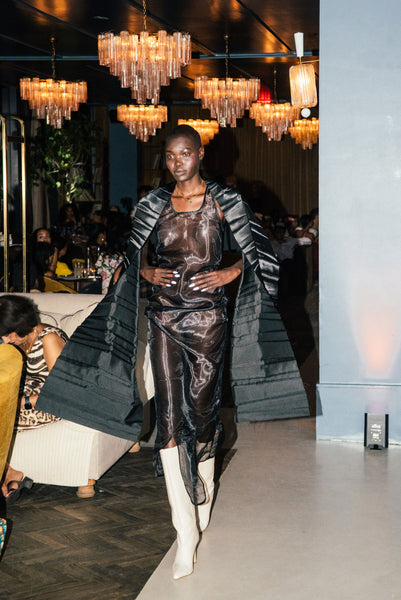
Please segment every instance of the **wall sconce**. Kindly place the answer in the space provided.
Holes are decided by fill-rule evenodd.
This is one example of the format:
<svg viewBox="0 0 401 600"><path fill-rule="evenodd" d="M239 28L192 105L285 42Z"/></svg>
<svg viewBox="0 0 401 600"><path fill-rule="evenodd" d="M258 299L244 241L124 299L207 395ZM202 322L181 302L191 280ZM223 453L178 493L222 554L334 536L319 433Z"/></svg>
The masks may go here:
<svg viewBox="0 0 401 600"><path fill-rule="evenodd" d="M388 414L377 414L365 413L365 421L364 446L372 449L383 449L388 447Z"/></svg>
<svg viewBox="0 0 401 600"><path fill-rule="evenodd" d="M291 104L296 108L312 107L317 105L317 93L315 75L313 64L309 63L302 63L301 60L304 54L303 41L303 33L299 32L294 34L297 56L299 59L299 64L291 66L289 71L291 100Z"/></svg>

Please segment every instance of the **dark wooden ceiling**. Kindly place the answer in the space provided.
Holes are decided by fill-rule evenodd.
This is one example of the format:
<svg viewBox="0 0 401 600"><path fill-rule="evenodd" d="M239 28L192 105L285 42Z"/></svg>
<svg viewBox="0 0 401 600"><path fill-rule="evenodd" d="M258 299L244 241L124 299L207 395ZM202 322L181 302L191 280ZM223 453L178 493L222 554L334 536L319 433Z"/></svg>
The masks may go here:
<svg viewBox="0 0 401 600"><path fill-rule="evenodd" d="M297 62L293 32L304 31L306 61L318 58L319 30L319 0L147 0L147 30L152 33L164 28L169 34L177 30L191 33L193 58L192 64L183 69L183 77L162 88L161 102L193 102L193 81L197 74L225 77L225 34L229 35L229 77L256 76L273 91L274 78L273 73L276 68L277 100L290 100L288 68ZM56 77L66 79L85 79L88 83L88 103L113 105L130 102L130 90L120 88L118 79L110 75L108 69L99 65L97 58L97 37L100 32L126 30L137 33L143 30L143 6L141 1L125 0L2 0L0 30L0 76L2 86L17 85L20 78L26 76L51 77L51 51L50 38L55 35L57 56ZM314 67L318 74L318 61Z"/></svg>

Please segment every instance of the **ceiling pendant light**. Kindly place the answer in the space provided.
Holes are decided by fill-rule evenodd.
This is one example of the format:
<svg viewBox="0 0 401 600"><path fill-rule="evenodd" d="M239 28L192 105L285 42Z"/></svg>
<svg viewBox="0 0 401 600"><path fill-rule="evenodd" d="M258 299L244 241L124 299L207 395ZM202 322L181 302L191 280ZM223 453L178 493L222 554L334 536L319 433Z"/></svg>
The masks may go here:
<svg viewBox="0 0 401 600"><path fill-rule="evenodd" d="M289 127L293 124L294 120L299 118L299 109L292 106L289 102L281 103L277 102L277 71L274 67L274 86L273 91L274 101L264 102L259 100L251 105L250 109L249 116L255 120L255 125L261 127L263 132L267 135L269 141L280 141L284 133L287 133Z"/></svg>
<svg viewBox="0 0 401 600"><path fill-rule="evenodd" d="M226 56L225 60L226 74L225 79L212 78L210 79L205 76L198 76L195 80L195 84L194 97L201 100L203 108L209 108L212 118L216 119L221 127L231 126L236 128L236 119L240 118L244 115L245 109L249 108L252 102L257 100L259 94L260 84L260 80L256 78L246 79L245 78L233 79L228 77L228 61L229 57L228 46L228 35L224 36L226 44Z"/></svg>
<svg viewBox="0 0 401 600"><path fill-rule="evenodd" d="M34 112L37 119L46 119L46 123L58 129L62 127L64 119L71 120L71 112L79 110L79 104L87 101L87 83L83 81L70 82L63 80L56 80L55 75L55 39L53 36L50 40L52 47L52 78L47 79L33 78L24 78L20 79L20 94L22 99L28 101L30 110L31 108Z"/></svg>
<svg viewBox="0 0 401 600"><path fill-rule="evenodd" d="M143 0L143 8L144 30L138 34L131 34L127 31L122 31L118 36L110 32L98 35L98 52L100 64L108 67L111 73L119 78L123 88L131 88L132 97L140 104L145 104L148 99L154 104L158 104L161 86L168 86L171 79L181 77L181 68L191 63L191 40L189 34L176 32L171 36L162 30L153 35L146 32L146 19L147 11L146 0Z"/></svg>
<svg viewBox="0 0 401 600"><path fill-rule="evenodd" d="M301 61L304 54L303 41L303 33L298 32L294 34L297 56L299 59L299 64L291 66L289 71L291 98L292 105L299 108L312 107L317 105L317 93L315 75L313 64L309 63L302 63Z"/></svg>
<svg viewBox="0 0 401 600"><path fill-rule="evenodd" d="M296 143L301 145L303 149L312 149L312 146L317 143L319 134L319 119L315 118L309 119L303 119L295 121L293 126L289 128L289 133Z"/></svg>
<svg viewBox="0 0 401 600"><path fill-rule="evenodd" d="M160 128L163 123L167 121L167 106L141 105L119 105L117 108L117 119L123 123L129 130L130 134L134 135L140 140L145 142L149 140L149 136L152 136L156 134L156 130Z"/></svg>
<svg viewBox="0 0 401 600"><path fill-rule="evenodd" d="M217 120L186 119L178 119L178 125L187 125L195 129L199 134L201 138L201 142L202 146L206 145L212 140L219 130L219 126Z"/></svg>

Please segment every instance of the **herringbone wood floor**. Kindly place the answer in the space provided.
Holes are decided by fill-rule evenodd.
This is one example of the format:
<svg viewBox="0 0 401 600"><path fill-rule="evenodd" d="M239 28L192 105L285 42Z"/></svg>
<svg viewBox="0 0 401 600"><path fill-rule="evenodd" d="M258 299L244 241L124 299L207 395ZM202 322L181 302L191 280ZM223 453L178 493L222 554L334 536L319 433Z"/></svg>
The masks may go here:
<svg viewBox="0 0 401 600"><path fill-rule="evenodd" d="M90 499L78 499L73 488L37 484L8 509L8 517L13 521L13 528L0 567L0 600L94 600L100 598L108 600L134 600L175 539L163 478L155 478L153 470L151 448L144 448L138 453L125 455L98 481L96 496ZM230 451L219 457L226 465L234 452Z"/></svg>

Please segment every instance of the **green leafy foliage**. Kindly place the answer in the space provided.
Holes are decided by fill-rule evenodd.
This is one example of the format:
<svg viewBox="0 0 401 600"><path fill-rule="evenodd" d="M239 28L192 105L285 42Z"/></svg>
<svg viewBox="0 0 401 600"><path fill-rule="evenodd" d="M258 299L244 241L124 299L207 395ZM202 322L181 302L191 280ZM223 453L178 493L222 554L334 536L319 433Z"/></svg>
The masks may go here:
<svg viewBox="0 0 401 600"><path fill-rule="evenodd" d="M56 129L42 122L31 142L30 164L32 177L35 182L43 181L46 186L56 188L59 196L64 203L79 199L84 190L90 190L92 182L91 160L95 147L100 141L100 132L97 126L87 118L82 115L69 121L65 121L62 129Z"/></svg>

